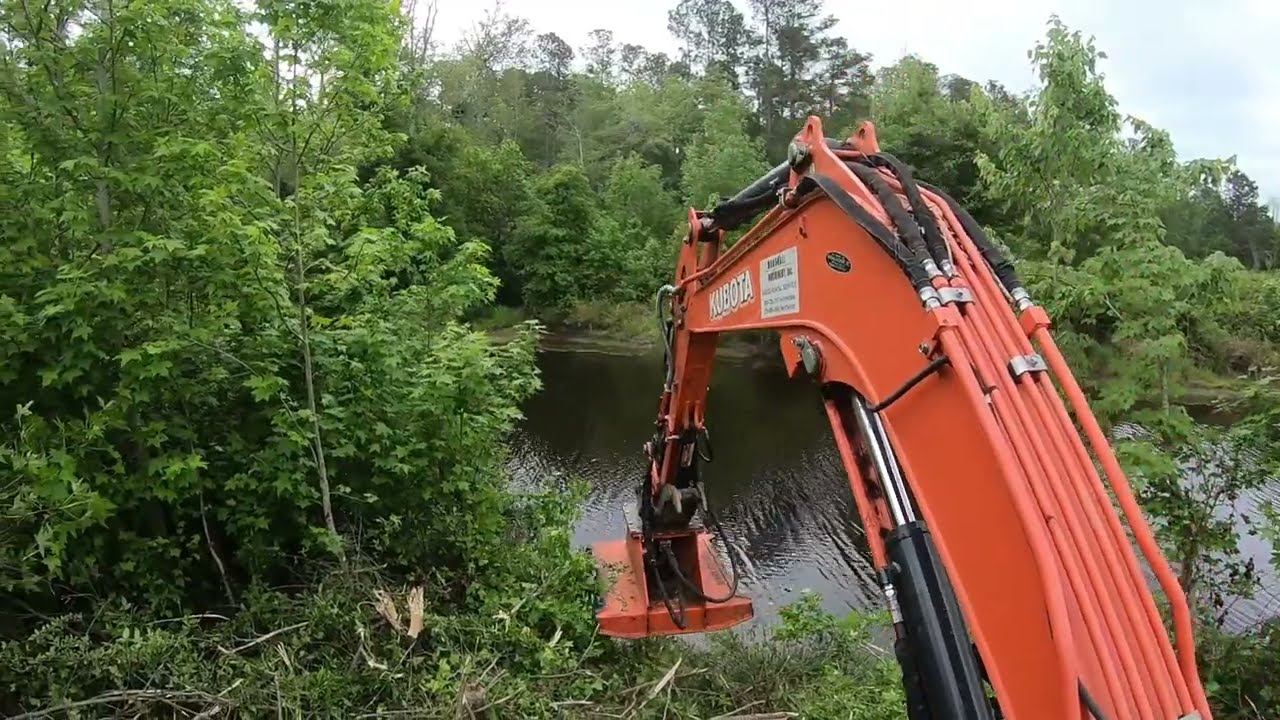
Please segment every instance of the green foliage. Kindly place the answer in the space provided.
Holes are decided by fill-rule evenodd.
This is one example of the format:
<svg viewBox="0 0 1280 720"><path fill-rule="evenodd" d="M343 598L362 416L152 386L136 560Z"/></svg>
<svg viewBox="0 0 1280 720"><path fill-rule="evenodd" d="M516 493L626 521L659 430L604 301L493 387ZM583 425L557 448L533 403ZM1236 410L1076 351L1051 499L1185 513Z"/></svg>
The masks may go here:
<svg viewBox="0 0 1280 720"><path fill-rule="evenodd" d="M381 128L379 108L394 104L399 19L383 4L260 7L274 51L264 60L243 28L249 17L213 2L187 7L184 23L161 21L165 8L83 20L85 28L66 49L6 61L9 154L5 158L3 273L0 282L3 312L0 469L5 516L0 538L0 588L36 607L60 606L63 598L128 597L133 607L173 613L242 601L246 588L303 577L355 538L389 570L461 587L485 577L505 551L507 494L498 439L513 425L519 401L538 388L529 327L500 348L456 320L492 300L496 286L485 244L459 237L432 215L440 194L419 168L373 170L362 182L355 167L386 156L395 136ZM72 7L49 7L44 21L7 7L31 54L54 42L48 23ZM29 104L35 97L68 122L51 124ZM114 43L113 32L135 32L136 43ZM271 79L286 67L292 82L278 87Z"/></svg>
<svg viewBox="0 0 1280 720"><path fill-rule="evenodd" d="M1261 443L1243 428L1227 434L1197 424L1173 400L1200 367L1240 368L1256 374L1270 354L1265 348L1233 346L1232 339L1246 333L1269 332L1269 322L1251 314L1247 290L1261 283L1235 260L1218 254L1197 263L1167 241L1163 217L1192 191L1206 164L1178 165L1168 136L1135 119L1128 122L1133 135L1124 138L1122 119L1095 66L1100 55L1089 42L1054 21L1047 39L1032 54L1043 82L1026 123L987 104L985 130L999 146L998 161L979 153L983 187L1009 220L997 230L1017 257L1030 289L1051 312L1058 336L1078 375L1092 385L1091 405L1106 426L1122 425L1116 452L1205 632L1218 634L1229 600L1253 595L1259 580L1252 562L1242 558L1238 526L1257 528L1257 518L1241 517L1237 504L1271 480L1252 456ZM1265 637L1240 642L1257 651L1266 645Z"/></svg>
<svg viewBox="0 0 1280 720"><path fill-rule="evenodd" d="M512 242L505 249L507 263L519 267L524 303L534 307L564 307L603 289L607 280L603 271L610 265L610 253L597 234L601 231L600 214L594 204L587 177L578 166L562 165L539 177L534 184L535 205L533 211L519 219Z"/></svg>
<svg viewBox="0 0 1280 720"><path fill-rule="evenodd" d="M978 172L976 158L979 148L991 153L995 148L980 135L979 112L969 93L982 93L975 88L955 98L943 93L947 87L936 66L914 56L908 56L878 72L872 95L872 115L881 147L911 164L917 177L938 187L945 188L977 218L986 220L989 215L981 197L976 191Z"/></svg>
<svg viewBox="0 0 1280 720"><path fill-rule="evenodd" d="M752 643L732 634L715 636L704 649L667 641L614 646L563 620L581 599L549 593L563 581L566 567L581 581L594 571L554 532L511 559L507 569L517 574L507 591L486 599L477 613L462 613L432 585L425 586L417 636L411 634L415 588L391 585L372 571L332 576L300 596L256 588L246 599L250 609L233 617L142 618L121 604L105 608L94 619L64 614L24 638L0 644L0 708L8 713L49 709L70 702L93 702L97 708L131 706L159 713L178 707L197 713L220 707L248 717L278 712L348 716L410 710L428 717L450 718L488 705L504 716L528 718L593 717L608 713L640 718L708 717L746 708L763 712L798 712L802 717L896 720L906 717L898 668L891 655L875 646L871 630L880 620L858 616L839 621L806 599L786 616L776 639ZM558 514L545 497L533 504Z"/></svg>
<svg viewBox="0 0 1280 720"><path fill-rule="evenodd" d="M1186 259L1179 250L1164 244L1159 214L1184 176L1178 172L1167 137L1138 123L1139 141L1127 144L1121 138L1121 120L1095 66L1098 54L1093 45L1055 21L1046 40L1033 51L1043 83L1026 124L1013 121L988 104L988 128L1001 148L998 163L981 152L978 157L985 187L1013 221L1000 233L1015 254L1024 259L1028 284L1052 312L1067 347L1086 376L1104 380L1095 406L1105 417L1122 417L1144 402L1167 405L1170 394L1192 366L1188 337L1197 322L1202 301L1218 290L1222 277Z"/></svg>
<svg viewBox="0 0 1280 720"><path fill-rule="evenodd" d="M605 207L612 216L621 220L634 221L640 230L652 237L665 237L684 220L682 208L664 184L660 168L645 161L636 154L629 154L616 162L611 170L604 193Z"/></svg>
<svg viewBox="0 0 1280 720"><path fill-rule="evenodd" d="M491 693L534 689L537 677L570 672L601 653L588 617L577 611L595 596L595 568L585 553L571 549L567 527L579 493L547 488L523 496L502 511L507 550L492 556L493 567L463 591L432 581L405 587L373 567L315 577L306 592L288 593L255 584L243 593L243 610L229 617L216 614L180 617L151 616L122 596L103 601L92 616L69 613L50 620L26 636L0 644L0 708L6 715L124 692L142 694L141 703L157 712L169 706L161 696L169 696L197 712L221 705L249 717L281 709L299 713L349 716L386 709L426 708L451 718L460 691L498 681ZM547 717L547 698L527 693L516 699L509 709L519 717ZM421 604L414 611L414 590L421 592ZM421 631L412 632L415 611Z"/></svg>
<svg viewBox="0 0 1280 720"><path fill-rule="evenodd" d="M707 208L765 173L811 112L835 131L872 112L885 147L963 201L1013 253L1109 428L1139 423L1117 446L1202 621L1209 690L1225 718L1274 713L1275 628L1232 637L1218 629L1226 599L1253 591L1255 574L1237 558L1236 519L1275 536L1275 527L1233 515L1235 503L1280 465L1280 399L1273 387L1280 282L1270 273L1279 235L1259 203L1256 184L1226 161L1178 162L1168 135L1120 112L1106 89L1093 43L1055 21L1032 54L1042 85L1029 102L909 57L872 76L868 57L847 44L820 6L783 0L752 0L748 15L720 1L681 1L673 15L684 57L673 59L594 33L580 73L564 40L496 11L454 52L440 55L412 40L395 3L181 0L101 6L56 1L42 6L0 1L8 38L0 65L0 473L0 581L6 619L0 645L0 709L10 714L88 698L90 711L145 706L154 714L232 707L245 717L289 711L348 715L413 708L456 717L459 701L533 719L590 714L703 717L740 710L875 720L902 717L903 701L893 658L875 645L879 618L834 619L810 597L784 611L776 638L758 645L729 634L698 650L667 642L619 647L597 639L590 614L599 584L589 558L569 543L576 491L509 487L501 441L537 387L534 323L521 323L498 341L463 324L504 301L574 326L651 336L654 289L670 278L688 204ZM1225 436L1196 425L1174 399L1205 369L1250 377L1250 417ZM415 587L426 598L417 637L407 631Z"/></svg>
<svg viewBox="0 0 1280 720"><path fill-rule="evenodd" d="M901 682L900 670L891 652L876 645L876 633L884 635L891 622L887 612L872 614L852 613L841 620L821 609L819 595L807 592L797 603L780 609L781 624L775 636L776 640L783 643L797 641L830 648L828 657L816 664L822 683L796 698L797 706L807 709L804 716L874 720L887 720L905 717L906 698ZM861 656L870 652L879 659L871 663Z"/></svg>
<svg viewBox="0 0 1280 720"><path fill-rule="evenodd" d="M714 105L706 115L700 132L687 152L682 166L683 192L687 202L697 207L713 207L717 202L728 199L770 169L764 157L763 145L746 134L745 125L746 110L737 102L726 100Z"/></svg>
<svg viewBox="0 0 1280 720"><path fill-rule="evenodd" d="M1179 582L1206 629L1222 627L1231 600L1254 597L1259 577L1252 561L1241 556L1240 527L1253 534L1260 527L1262 518L1242 513L1238 501L1270 483L1270 477L1240 430L1228 432L1193 423L1182 411L1153 418L1146 429L1129 429L1130 438L1117 447L1140 501L1179 576Z"/></svg>
<svg viewBox="0 0 1280 720"><path fill-rule="evenodd" d="M1227 720L1253 720L1280 716L1280 688L1275 679L1280 671L1280 623L1273 620L1239 633L1228 633L1213 629L1202 631L1197 638L1197 656L1201 667L1205 668L1204 686L1215 717Z"/></svg>
<svg viewBox="0 0 1280 720"><path fill-rule="evenodd" d="M1128 146L1121 137L1122 120L1095 64L1100 54L1078 33L1072 33L1055 20L1045 41L1033 51L1043 86L1031 105L1030 123L1024 124L989 106L985 131L995 136L999 151L995 158L980 152L978 161L986 191L1012 219L1010 246L1021 256L1077 264L1103 248L1139 249L1157 245L1163 237L1158 213L1179 189L1168 137L1141 123L1134 123L1141 142Z"/></svg>
<svg viewBox="0 0 1280 720"><path fill-rule="evenodd" d="M535 171L515 142L509 140L493 145L478 142L466 129L442 124L437 118L422 118L405 145L401 146L393 166L404 170L420 165L427 170L431 186L441 191L435 206L435 215L463 240L484 243L491 251L486 263L501 282L498 298L509 304L519 303L521 290L518 269L508 263L505 248L511 243L518 219L530 210L532 202L532 177ZM370 176L376 169L366 168L363 173Z"/></svg>

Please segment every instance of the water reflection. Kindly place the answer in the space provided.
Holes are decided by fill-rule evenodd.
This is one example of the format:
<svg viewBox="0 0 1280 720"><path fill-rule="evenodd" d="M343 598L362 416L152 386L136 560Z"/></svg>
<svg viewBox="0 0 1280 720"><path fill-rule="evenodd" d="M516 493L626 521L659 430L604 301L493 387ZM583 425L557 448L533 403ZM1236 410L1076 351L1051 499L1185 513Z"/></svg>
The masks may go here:
<svg viewBox="0 0 1280 720"><path fill-rule="evenodd" d="M826 607L835 612L881 605L858 517L816 390L804 381L790 381L779 368L720 357L708 399L707 419L714 445L714 461L705 470L706 488L741 562L742 592L755 599L759 625L767 625L776 617L776 606L792 602L804 588L821 592ZM662 375L661 359L585 352L543 352L540 361L545 389L524 406L526 419L512 443L512 468L518 478L535 479L557 473L584 478L591 487L574 540L580 544L622 536L622 507L632 497L644 467L640 448L652 431ZM1233 626L1280 611L1280 598L1264 593L1259 599L1239 604L1232 616ZM1247 538L1244 544L1261 568L1268 566L1269 547L1259 539ZM1275 502L1280 491L1274 488L1251 502Z"/></svg>

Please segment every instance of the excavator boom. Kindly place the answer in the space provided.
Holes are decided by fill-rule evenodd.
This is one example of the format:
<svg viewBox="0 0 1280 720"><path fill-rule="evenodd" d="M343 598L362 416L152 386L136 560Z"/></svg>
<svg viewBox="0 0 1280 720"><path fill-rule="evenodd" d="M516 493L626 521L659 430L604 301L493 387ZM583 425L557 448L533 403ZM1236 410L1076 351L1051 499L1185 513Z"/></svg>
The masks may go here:
<svg viewBox="0 0 1280 720"><path fill-rule="evenodd" d="M1020 720L1211 720L1196 666L1188 604L1153 539L1108 443L1051 335L1048 315L1031 298L1012 267L963 208L943 191L916 180L907 166L880 149L869 122L845 142L827 139L818 118L810 118L790 146L787 162L711 212L692 211L673 282L658 293L667 363L655 426L624 538L594 547L611 585L597 616L604 634L628 638L726 629L752 617L751 601L737 593L737 567L729 581L708 539L719 526L702 490L699 467L710 459L705 407L720 332L776 330L789 374L809 378L820 392L893 623L911 720L1014 718ZM1170 638L1128 535L1130 531L1171 606L1177 643ZM728 250L721 249L725 233L755 222Z"/></svg>

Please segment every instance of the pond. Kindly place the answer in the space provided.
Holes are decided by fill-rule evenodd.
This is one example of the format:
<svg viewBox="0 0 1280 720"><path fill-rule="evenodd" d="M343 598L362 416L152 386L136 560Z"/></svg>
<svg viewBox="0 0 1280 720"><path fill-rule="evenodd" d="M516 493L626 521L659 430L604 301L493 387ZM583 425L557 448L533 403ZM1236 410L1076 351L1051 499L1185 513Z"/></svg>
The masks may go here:
<svg viewBox="0 0 1280 720"><path fill-rule="evenodd" d="M767 627L776 619L779 606L794 602L805 589L820 593L826 608L841 615L851 609L883 607L854 503L818 394L808 382L788 379L780 363L721 356L717 362L708 399L707 420L714 443L714 462L705 466L704 477L709 499L719 515L742 572L740 592L754 599L757 618L753 624ZM544 389L524 405L525 419L512 441L512 470L518 478L535 479L556 473L583 478L591 487L574 538L579 545L623 536L623 505L631 499L645 465L640 446L652 433L662 376L661 354L614 354L579 350L544 350L539 357ZM1272 590L1233 609L1231 625L1239 626L1256 617L1280 613L1280 593L1273 575L1263 584ZM1245 548L1260 568L1269 568L1269 546L1259 539L1246 537ZM1280 502L1280 487L1249 502Z"/></svg>

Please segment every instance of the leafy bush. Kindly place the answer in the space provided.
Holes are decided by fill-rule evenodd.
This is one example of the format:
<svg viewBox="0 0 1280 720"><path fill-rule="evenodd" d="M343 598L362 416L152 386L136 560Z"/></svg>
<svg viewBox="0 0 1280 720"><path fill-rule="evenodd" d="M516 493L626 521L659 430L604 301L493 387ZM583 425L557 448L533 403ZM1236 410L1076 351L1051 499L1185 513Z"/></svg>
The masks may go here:
<svg viewBox="0 0 1280 720"><path fill-rule="evenodd" d="M34 590L54 584L150 598L176 609L186 599L221 594L221 585L258 577L279 577L294 557L332 545L314 529L323 503L315 481L322 449L334 496L331 513L405 566L423 563L457 568L502 528L489 522L500 496L500 453L493 442L517 419L516 404L536 388L530 332L499 348L446 319L491 294L492 286L478 248L455 244L450 230L431 221L422 186L385 176L350 201L382 210L350 218L363 228L349 237L351 254L316 262L328 270L310 309L308 345L318 386L318 416L308 410L297 320L278 310L292 305L284 275L214 239L183 244L120 239L108 261L70 273L25 299L25 321L8 325L6 333L27 351L7 363L14 378L43 377L46 383L7 383L4 395L21 410L6 421L0 463L18 482L6 486L6 503L17 510L5 530L5 588ZM168 285L191 288L180 295L150 290ZM199 292L198 312L188 301Z"/></svg>
<svg viewBox="0 0 1280 720"><path fill-rule="evenodd" d="M1204 683L1215 717L1225 720L1251 720L1280 717L1280 685L1276 679L1280 674L1280 622L1273 619L1241 633L1228 633L1214 629L1203 630L1197 639L1197 655L1204 674Z"/></svg>
<svg viewBox="0 0 1280 720"><path fill-rule="evenodd" d="M168 22L165 5L128 9L108 23L81 7L44 6L39 17L13 5L0 8L23 41L7 69L0 226L9 241L0 246L0 505L0 589L40 612L90 608L110 598L129 598L130 608L173 615L239 603L247 589L295 582L352 553L373 553L386 573L454 588L479 587L505 562L509 497L500 440L517 419L519 403L538 387L530 326L499 346L457 321L493 299L497 284L486 244L459 237L432 215L441 196L422 169L367 168L388 157L397 139L381 125L382 111L396 104L398 20L391 6L269 3L255 10L282 53L264 58L242 12L220 1L183 4L183 23ZM86 25L66 49L52 48L48 32L68 13ZM104 104L114 104L122 125L104 135L94 122ZM113 82L103 86L87 58L109 53ZM49 124L41 102L69 121ZM114 32L134 33L135 42L119 43ZM274 84L286 69L294 84Z"/></svg>

